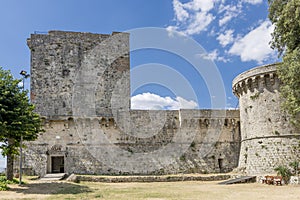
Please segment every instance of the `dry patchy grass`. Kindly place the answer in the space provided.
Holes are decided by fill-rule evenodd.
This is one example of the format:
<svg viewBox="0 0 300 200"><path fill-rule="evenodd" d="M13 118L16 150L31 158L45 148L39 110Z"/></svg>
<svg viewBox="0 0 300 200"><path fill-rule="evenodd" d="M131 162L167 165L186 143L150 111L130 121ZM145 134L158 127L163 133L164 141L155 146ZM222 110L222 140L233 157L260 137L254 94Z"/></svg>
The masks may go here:
<svg viewBox="0 0 300 200"><path fill-rule="evenodd" d="M185 200L208 199L212 199L216 200L221 199L237 199L241 200L264 199L290 199L288 200L300 199L300 186L273 186L256 183L248 184L222 185L218 185L217 182L197 182L193 181L187 182L164 182L142 183L106 183L82 182L78 184L61 181L61 182L44 183L37 181L27 181L27 184L23 186L14 185L10 185L11 189L10 191L0 191L0 199L51 199L55 200L64 199L92 199L115 200L138 200L142 199L153 200L176 200L181 199Z"/></svg>

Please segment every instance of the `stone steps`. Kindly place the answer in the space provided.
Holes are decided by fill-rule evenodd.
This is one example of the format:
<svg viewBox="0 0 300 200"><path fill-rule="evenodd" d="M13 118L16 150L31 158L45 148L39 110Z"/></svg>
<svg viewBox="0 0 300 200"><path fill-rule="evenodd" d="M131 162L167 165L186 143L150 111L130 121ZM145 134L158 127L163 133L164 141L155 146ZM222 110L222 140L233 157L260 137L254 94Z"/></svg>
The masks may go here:
<svg viewBox="0 0 300 200"><path fill-rule="evenodd" d="M47 174L43 177L38 180L45 181L58 181L64 179L66 175L66 173L55 173L51 174Z"/></svg>
<svg viewBox="0 0 300 200"><path fill-rule="evenodd" d="M251 183L256 182L256 176L244 176L240 177L237 178L233 179L231 179L220 183L218 184L225 185L231 184L242 183Z"/></svg>

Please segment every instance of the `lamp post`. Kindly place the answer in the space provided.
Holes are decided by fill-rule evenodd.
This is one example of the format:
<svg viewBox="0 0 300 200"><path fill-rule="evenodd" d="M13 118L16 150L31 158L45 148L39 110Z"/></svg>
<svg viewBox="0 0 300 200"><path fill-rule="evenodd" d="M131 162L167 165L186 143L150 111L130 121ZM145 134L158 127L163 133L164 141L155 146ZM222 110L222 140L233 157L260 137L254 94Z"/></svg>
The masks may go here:
<svg viewBox="0 0 300 200"><path fill-rule="evenodd" d="M22 152L22 148L23 136L21 133L20 144L20 154L19 169L19 185L23 184L22 183L22 156L23 158ZM20 73L20 74L22 77L22 90L24 93L24 89L25 79L26 79L30 76L26 71L22 70Z"/></svg>

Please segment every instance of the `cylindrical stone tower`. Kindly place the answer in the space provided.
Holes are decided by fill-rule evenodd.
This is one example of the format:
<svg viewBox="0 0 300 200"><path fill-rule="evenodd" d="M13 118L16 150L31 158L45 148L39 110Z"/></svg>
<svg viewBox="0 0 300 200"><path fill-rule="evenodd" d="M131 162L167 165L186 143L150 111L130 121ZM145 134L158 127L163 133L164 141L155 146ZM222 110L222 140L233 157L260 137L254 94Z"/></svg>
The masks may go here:
<svg viewBox="0 0 300 200"><path fill-rule="evenodd" d="M280 94L279 94L280 82L276 73L276 64L272 64L255 68L238 75L233 81L233 93L239 98L241 126L241 147L239 161L239 169L250 175L260 175L272 173L275 173L274 168L280 165L287 166L292 162L299 159L300 142L299 137L300 136L299 131L289 124L288 117L284 111L280 107L281 101Z"/></svg>

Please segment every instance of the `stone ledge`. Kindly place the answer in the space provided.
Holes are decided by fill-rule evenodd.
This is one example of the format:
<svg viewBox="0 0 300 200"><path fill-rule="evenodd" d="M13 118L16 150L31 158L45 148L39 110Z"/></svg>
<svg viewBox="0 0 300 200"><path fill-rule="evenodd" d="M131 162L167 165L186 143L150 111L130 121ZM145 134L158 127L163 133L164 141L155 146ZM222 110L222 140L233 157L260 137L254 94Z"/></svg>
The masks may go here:
<svg viewBox="0 0 300 200"><path fill-rule="evenodd" d="M299 138L300 140L300 133L296 133L294 134L290 134L276 135L266 136L254 137L243 139L242 138L241 142L254 140L265 139L281 138L290 138L288 139Z"/></svg>
<svg viewBox="0 0 300 200"><path fill-rule="evenodd" d="M79 181L98 182L114 183L129 182L166 182L187 181L218 181L230 179L233 176L229 174L208 175L198 174L200 175L194 174L190 174L192 175L174 175L154 176L106 176L86 175L76 175L76 179Z"/></svg>

